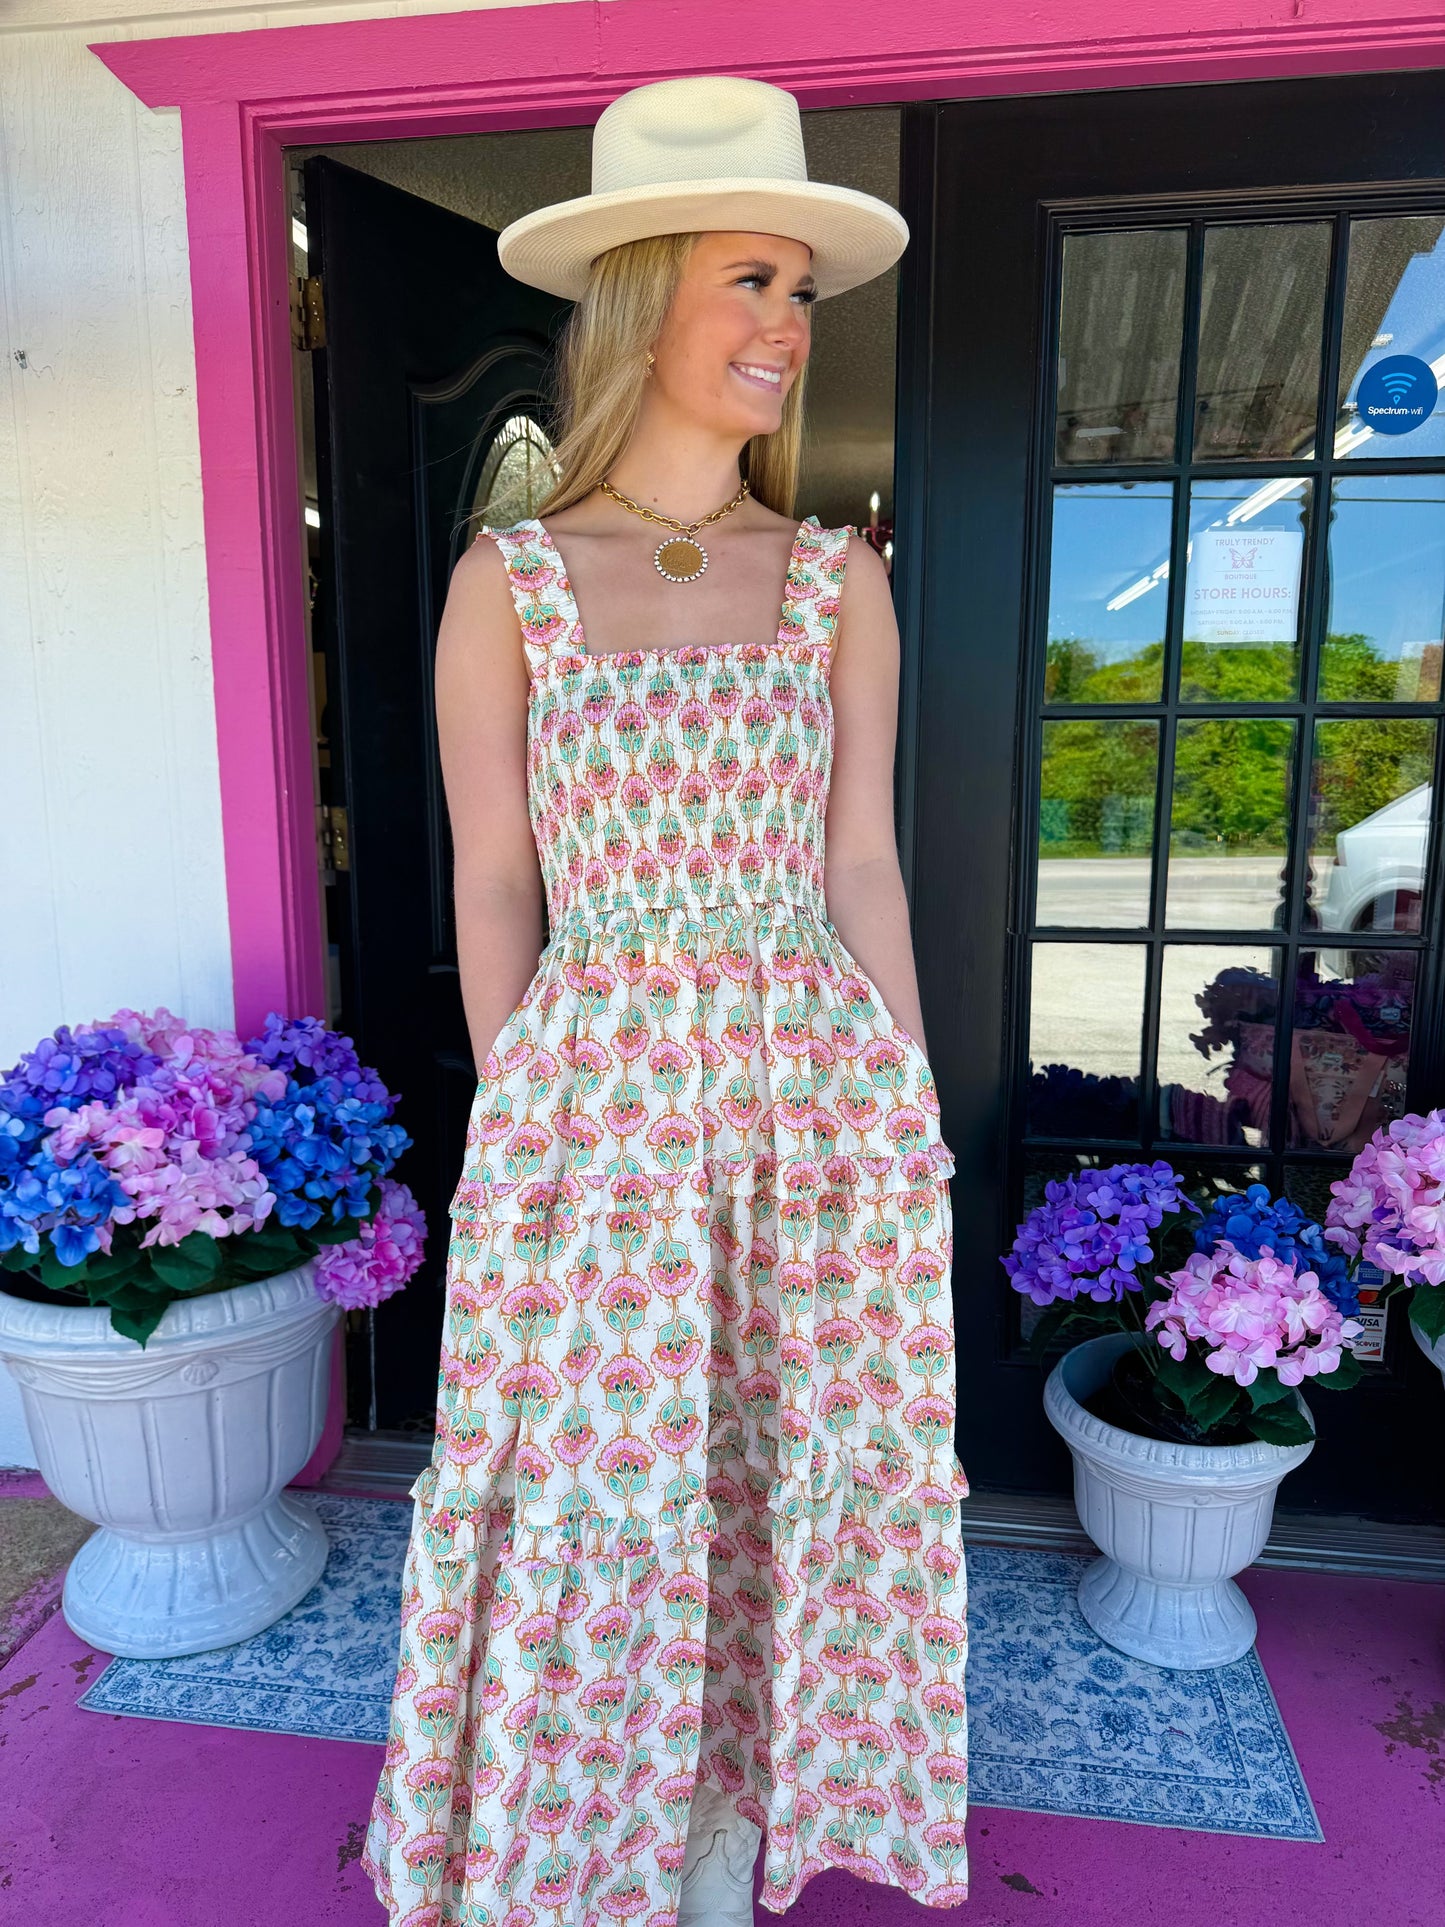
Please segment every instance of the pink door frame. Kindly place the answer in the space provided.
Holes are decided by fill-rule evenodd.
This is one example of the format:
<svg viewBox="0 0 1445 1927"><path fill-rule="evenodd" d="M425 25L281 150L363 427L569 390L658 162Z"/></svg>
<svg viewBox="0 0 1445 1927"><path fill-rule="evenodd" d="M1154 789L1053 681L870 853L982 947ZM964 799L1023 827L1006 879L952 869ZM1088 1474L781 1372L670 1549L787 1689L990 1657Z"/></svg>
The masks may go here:
<svg viewBox="0 0 1445 1927"><path fill-rule="evenodd" d="M149 107L181 110L224 848L237 1027L246 1036L273 1007L291 1014L324 1013L323 913L315 843L309 670L304 619L298 459L291 376L289 223L282 153L284 145L408 138L536 125L587 124L625 87L685 73L740 72L791 87L806 107L1375 71L1445 65L1445 27L1432 0L1222 0L1206 26L1196 18L1197 0L1088 0L1088 30L1078 25L1087 0L909 0L899 6L840 0L820 35L814 10L738 0L688 10L681 0L561 0L538 6L95 44L92 51ZM338 1454L344 1425L343 1351L338 1333L326 1430L297 1484L316 1484ZM743 49L769 48L768 60L738 58Z"/></svg>

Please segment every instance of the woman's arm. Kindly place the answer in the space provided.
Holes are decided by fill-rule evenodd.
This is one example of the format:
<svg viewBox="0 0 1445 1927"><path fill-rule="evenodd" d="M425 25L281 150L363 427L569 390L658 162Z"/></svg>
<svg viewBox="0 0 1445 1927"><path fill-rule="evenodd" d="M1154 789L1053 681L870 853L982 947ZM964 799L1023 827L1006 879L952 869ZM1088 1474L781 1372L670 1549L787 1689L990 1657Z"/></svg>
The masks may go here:
<svg viewBox="0 0 1445 1927"><path fill-rule="evenodd" d="M454 849L454 897L461 990L474 1061L480 1077L488 1050L533 977L542 946L544 893L527 806L526 737L528 678L520 631L502 557L494 542L485 537L463 554L453 573L438 635L435 669L436 711L440 753Z"/></svg>
<svg viewBox="0 0 1445 1927"><path fill-rule="evenodd" d="M899 638L888 580L881 559L863 540L851 539L830 674L836 730L826 827L825 890L829 913L844 943L875 982L892 1014L926 1053L906 898L898 859L894 825L893 782L898 700Z"/></svg>

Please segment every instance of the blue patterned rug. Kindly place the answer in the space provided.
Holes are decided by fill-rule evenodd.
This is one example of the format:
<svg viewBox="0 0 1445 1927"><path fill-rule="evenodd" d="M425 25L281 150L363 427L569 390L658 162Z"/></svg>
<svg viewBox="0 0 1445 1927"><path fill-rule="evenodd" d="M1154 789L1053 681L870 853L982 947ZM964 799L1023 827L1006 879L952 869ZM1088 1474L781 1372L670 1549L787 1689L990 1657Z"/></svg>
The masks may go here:
<svg viewBox="0 0 1445 1927"><path fill-rule="evenodd" d="M975 1805L1287 1840L1320 1841L1323 1835L1264 1672L1255 1654L1210 1673L1155 1669L1120 1655L1093 1635L1078 1610L1073 1593L1085 1558L978 1546L968 1551L971 1800ZM325 1575L301 1603L267 1632L237 1646L173 1661L112 1660L78 1703L97 1712L377 1744L384 1742L397 1647L400 1576L411 1516L408 1504L322 1493L313 1498L334 1547Z"/></svg>

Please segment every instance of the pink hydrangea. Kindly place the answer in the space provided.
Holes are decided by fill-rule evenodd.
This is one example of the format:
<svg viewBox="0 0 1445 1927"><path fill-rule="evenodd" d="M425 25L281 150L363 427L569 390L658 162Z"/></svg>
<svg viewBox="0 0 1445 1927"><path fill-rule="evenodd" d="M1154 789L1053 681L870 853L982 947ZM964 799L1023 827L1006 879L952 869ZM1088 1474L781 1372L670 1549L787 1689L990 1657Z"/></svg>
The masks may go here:
<svg viewBox="0 0 1445 1927"><path fill-rule="evenodd" d="M1346 1177L1332 1184L1332 1200L1326 1215L1325 1236L1353 1256L1360 1256L1385 1272L1434 1286L1445 1282L1445 1112L1434 1110L1425 1115L1409 1114L1378 1130L1357 1155Z"/></svg>
<svg viewBox="0 0 1445 1927"><path fill-rule="evenodd" d="M1149 1305L1145 1322L1176 1361L1183 1361L1191 1342L1206 1346L1205 1362L1210 1370L1248 1387L1263 1370L1274 1370L1283 1385L1298 1386L1305 1378L1334 1372L1362 1329L1357 1321L1343 1317L1321 1288L1315 1272L1296 1269L1268 1253L1250 1258L1222 1239L1211 1252L1194 1252L1180 1269L1160 1278L1169 1295Z"/></svg>
<svg viewBox="0 0 1445 1927"><path fill-rule="evenodd" d="M315 1282L319 1294L349 1309L374 1306L403 1288L422 1262L427 1219L408 1186L386 1178L380 1183L380 1199L374 1215L363 1222L358 1238L322 1248L315 1260Z"/></svg>
<svg viewBox="0 0 1445 1927"><path fill-rule="evenodd" d="M49 1145L58 1161L71 1161L86 1147L111 1174L128 1199L98 1231L99 1250L110 1251L113 1225L147 1221L141 1247L177 1244L195 1230L216 1238L241 1234L263 1224L276 1200L258 1164L248 1155L247 1114L236 1069L220 1070L198 1055L184 1071L167 1062L152 1077L111 1103L87 1102L71 1112L56 1106L44 1118L54 1129Z"/></svg>

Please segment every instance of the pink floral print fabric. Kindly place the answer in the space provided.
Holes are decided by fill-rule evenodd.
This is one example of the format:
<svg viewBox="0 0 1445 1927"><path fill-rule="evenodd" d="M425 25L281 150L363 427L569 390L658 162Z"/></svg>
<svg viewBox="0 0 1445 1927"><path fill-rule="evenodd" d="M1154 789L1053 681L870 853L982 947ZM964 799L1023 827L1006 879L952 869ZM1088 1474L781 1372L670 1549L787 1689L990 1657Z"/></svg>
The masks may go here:
<svg viewBox="0 0 1445 1927"><path fill-rule="evenodd" d="M798 529L776 642L590 656L561 558L539 521L488 533L505 555L530 670L529 802L547 893L551 933L534 978L481 1065L452 1212L434 1457L416 1483L390 1738L362 1859L395 1927L673 1927L691 1798L710 1782L765 1831L763 1906L781 1913L813 1874L835 1865L942 1907L966 1897L965 1575L957 1506L968 1487L954 1450L951 1173L930 1066L839 938L823 899L824 822L833 742L829 673L850 530Z"/></svg>

